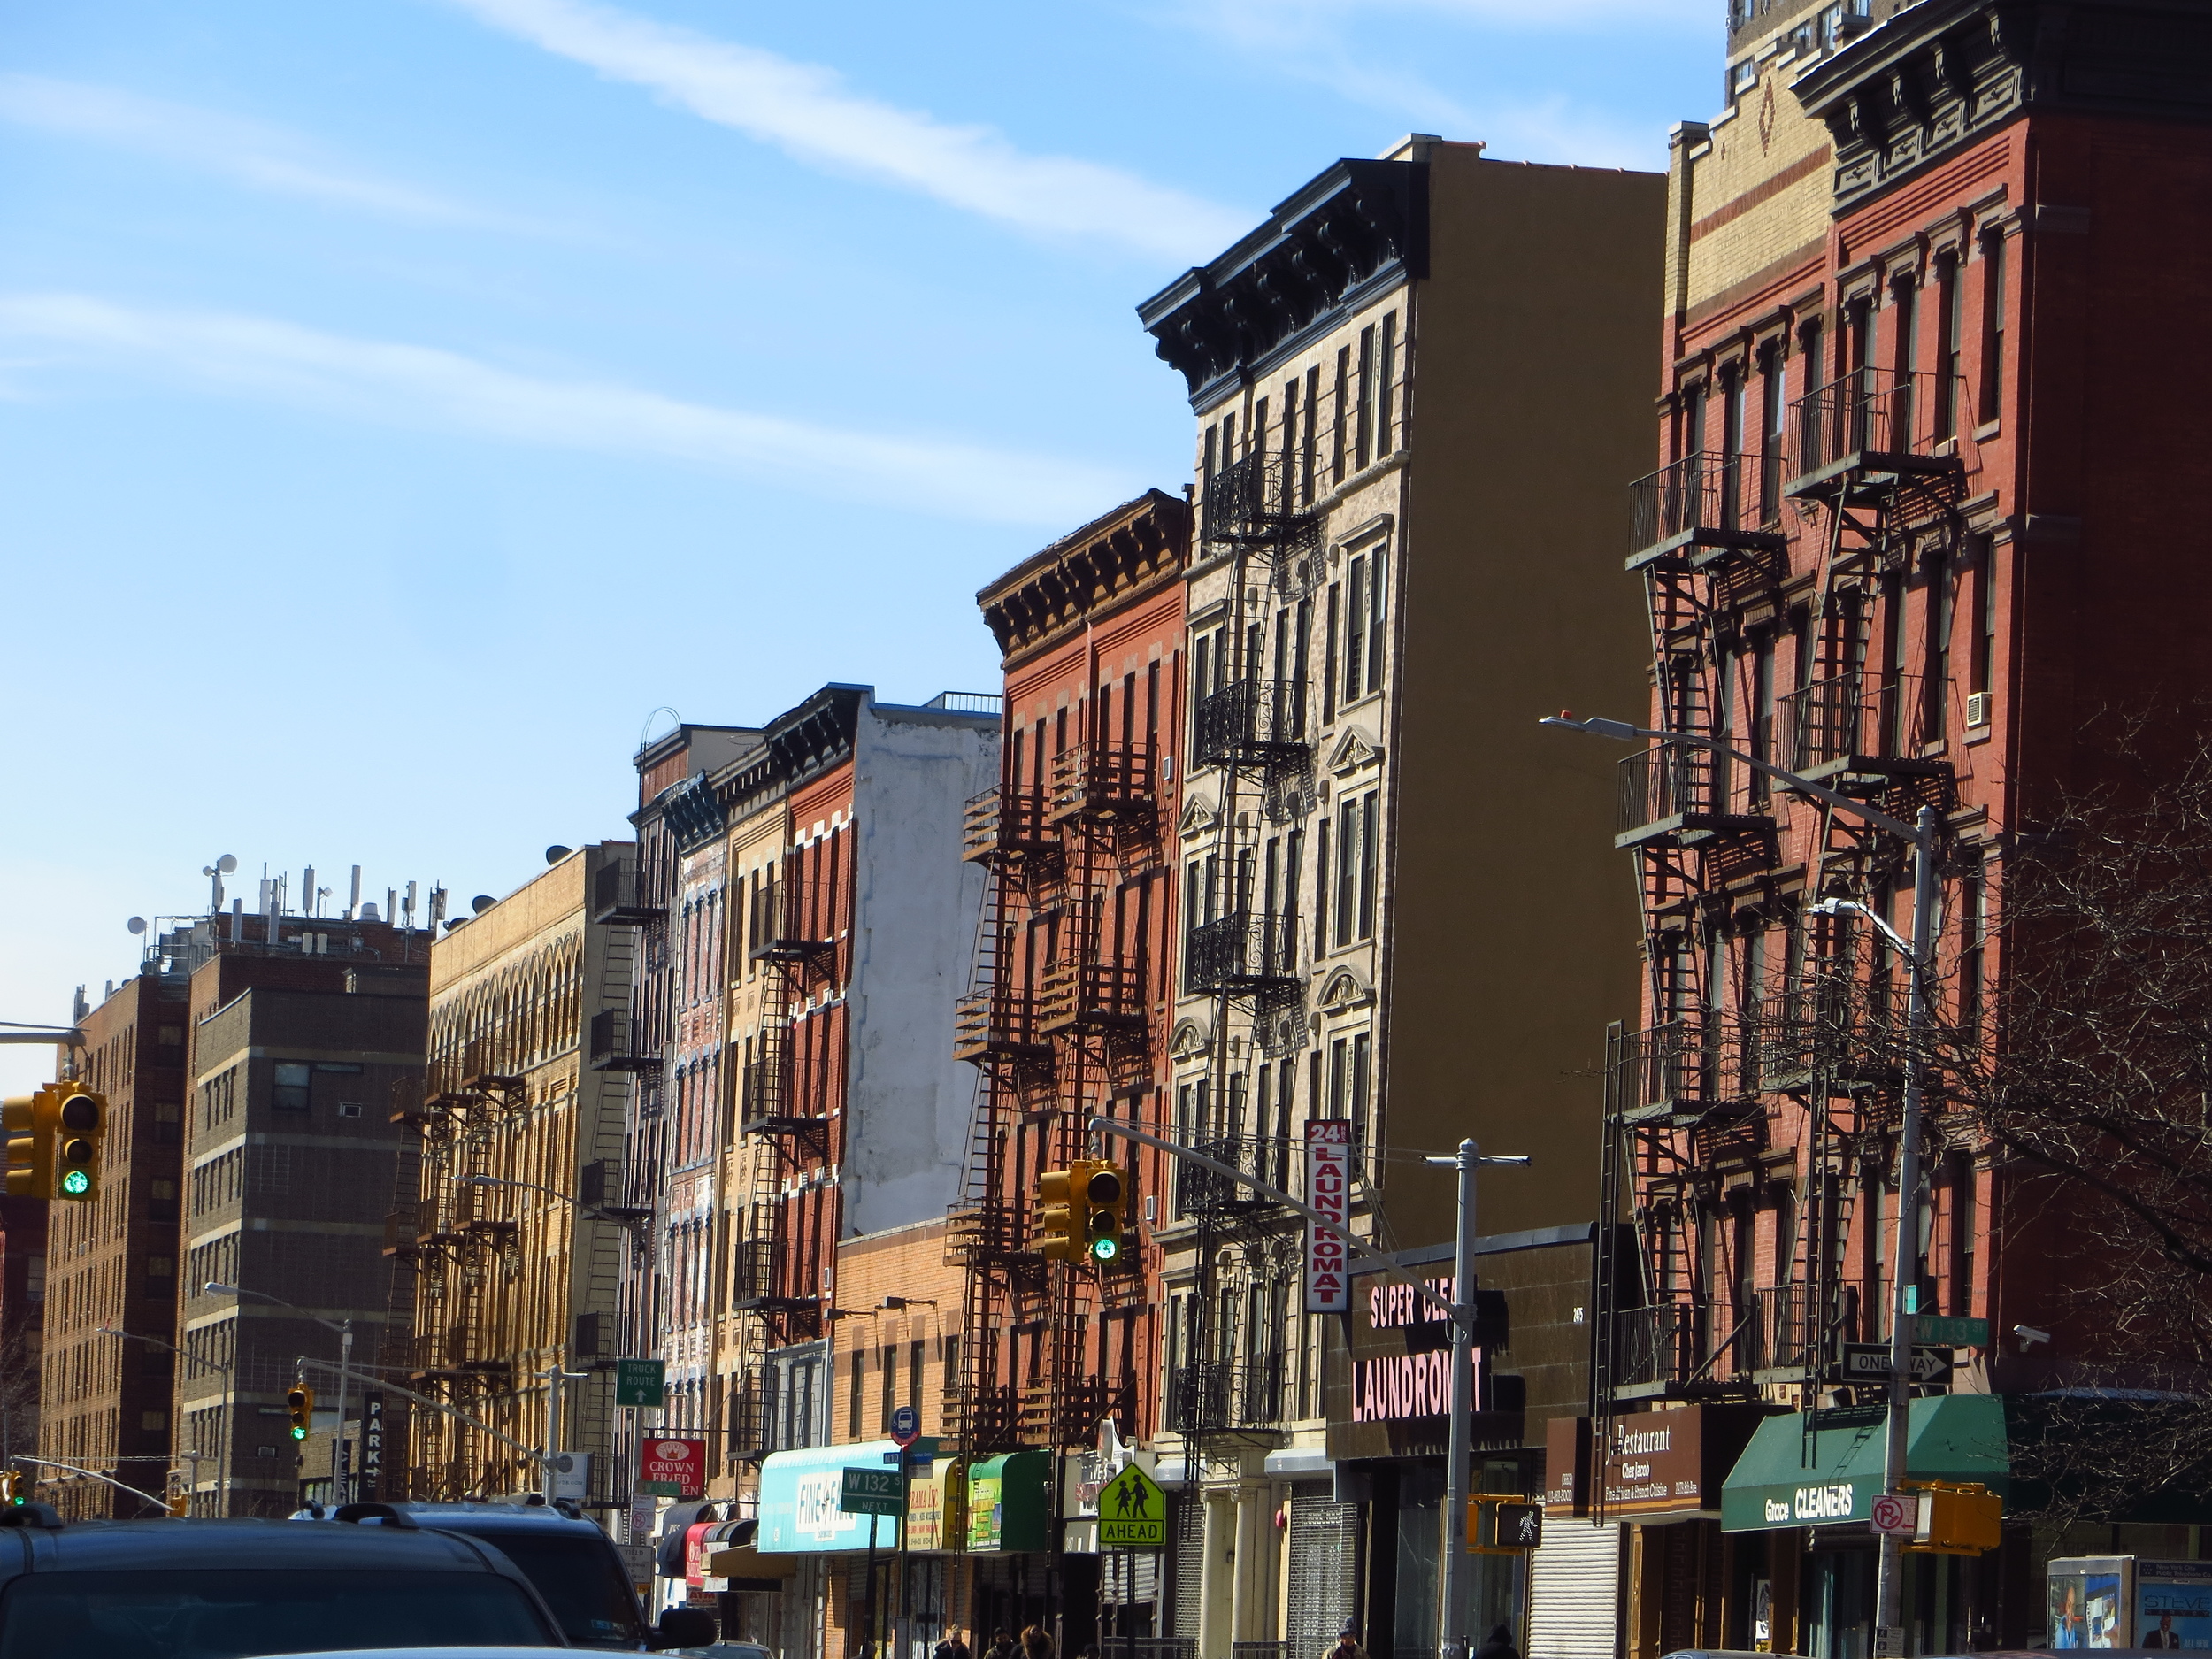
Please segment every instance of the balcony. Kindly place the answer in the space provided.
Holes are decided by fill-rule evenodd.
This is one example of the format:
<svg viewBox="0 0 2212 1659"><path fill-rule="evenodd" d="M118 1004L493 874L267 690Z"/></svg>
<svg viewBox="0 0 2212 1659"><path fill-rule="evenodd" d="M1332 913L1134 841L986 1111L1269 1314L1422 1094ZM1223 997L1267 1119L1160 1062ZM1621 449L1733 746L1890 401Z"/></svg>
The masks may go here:
<svg viewBox="0 0 2212 1659"><path fill-rule="evenodd" d="M593 1015L588 1026L589 1068L593 1070L640 1073L658 1071L662 1063L658 1051L643 1052L644 1033L627 1010L606 1010Z"/></svg>
<svg viewBox="0 0 2212 1659"><path fill-rule="evenodd" d="M1615 1118L1624 1125L1663 1123L1676 1127L1703 1125L1716 1116L1761 1110L1755 1099L1759 1079L1742 1075L1740 1041L1717 1017L1694 1014L1620 1036L1609 1058Z"/></svg>
<svg viewBox="0 0 2212 1659"><path fill-rule="evenodd" d="M751 897L749 935L751 959L785 964L805 964L834 949L833 930L821 895L795 876L787 874L760 887Z"/></svg>
<svg viewBox="0 0 2212 1659"><path fill-rule="evenodd" d="M739 1310L776 1314L810 1310L818 1305L819 1296L788 1294L794 1289L786 1269L784 1243L777 1239L749 1239L736 1240L732 1251L731 1306Z"/></svg>
<svg viewBox="0 0 2212 1659"><path fill-rule="evenodd" d="M1148 819L1157 806L1151 747L1148 743L1093 738L1076 742L1054 757L1048 816L1052 824L1076 821L1113 825Z"/></svg>
<svg viewBox="0 0 2212 1659"><path fill-rule="evenodd" d="M1188 1364L1169 1370L1162 1408L1163 1428L1184 1435L1278 1430L1284 1425L1288 1356L1272 1352L1237 1361Z"/></svg>
<svg viewBox="0 0 2212 1659"><path fill-rule="evenodd" d="M594 877L593 920L602 926L634 926L664 920L667 911L662 907L643 904L637 897L635 870L616 864L603 865Z"/></svg>
<svg viewBox="0 0 2212 1659"><path fill-rule="evenodd" d="M1046 791L1036 786L1025 785L1009 787L995 787L968 800L964 813L964 860L970 862L1014 861L1057 852L1060 845L1048 831L1045 816Z"/></svg>
<svg viewBox="0 0 2212 1659"><path fill-rule="evenodd" d="M954 1058L981 1065L998 1061L1040 1061L1050 1058L1051 1049L1039 1028L1035 1003L1026 993L1005 987L993 987L964 995L955 1002Z"/></svg>
<svg viewBox="0 0 2212 1659"><path fill-rule="evenodd" d="M1682 846L1713 838L1771 833L1772 816L1763 811L1732 810L1732 769L1724 758L1688 744L1661 742L1619 762L1616 847L1626 849L1663 841Z"/></svg>
<svg viewBox="0 0 2212 1659"><path fill-rule="evenodd" d="M824 1119L803 1111L788 1026L779 1024L764 1025L755 1041L754 1059L742 1067L740 1118L741 1133L772 1136L815 1134L824 1129Z"/></svg>
<svg viewBox="0 0 2212 1659"><path fill-rule="evenodd" d="M947 1258L948 1263L975 1271L1028 1258L1028 1240L1017 1210L1001 1200L992 1199L973 1207L952 1211L948 1217Z"/></svg>
<svg viewBox="0 0 2212 1659"><path fill-rule="evenodd" d="M1779 523L1781 456L1752 454L1722 457L1702 454L1690 456L1631 485L1630 571L1664 560L1678 560L1699 569L1730 553L1749 553L1773 558L1786 554L1787 541Z"/></svg>
<svg viewBox="0 0 2212 1659"><path fill-rule="evenodd" d="M1233 682L1209 695L1198 704L1194 724L1194 764L1201 766L1276 765L1302 758L1311 748L1307 737L1305 682L1295 680L1248 680Z"/></svg>
<svg viewBox="0 0 2212 1659"><path fill-rule="evenodd" d="M1245 1211L1270 1207L1276 1202L1248 1186L1215 1170L1178 1159L1175 1170L1175 1203L1178 1215ZM1248 1176L1285 1190L1288 1143L1274 1138L1236 1135L1192 1144L1191 1150Z"/></svg>
<svg viewBox="0 0 2212 1659"><path fill-rule="evenodd" d="M1863 368L1791 403L1788 429L1794 447L1787 463L1786 493L1793 497L1841 502L1873 486L1947 484L1963 472L1955 433L1943 430L1958 419L1961 394L1955 386L1946 388L1943 377L1931 373L1896 373Z"/></svg>
<svg viewBox="0 0 2212 1659"><path fill-rule="evenodd" d="M1111 961L1056 963L1045 972L1037 1005L1037 1028L1044 1033L1103 1034L1142 1029L1146 1020L1142 972L1137 965Z"/></svg>
<svg viewBox="0 0 2212 1659"><path fill-rule="evenodd" d="M1188 993L1240 995L1290 988L1298 983L1297 919L1293 915L1240 910L1190 928L1186 936L1185 988Z"/></svg>
<svg viewBox="0 0 2212 1659"><path fill-rule="evenodd" d="M771 1375L764 1368L756 1366L737 1379L731 1401L730 1454L733 1457L757 1462L774 1448L775 1395Z"/></svg>
<svg viewBox="0 0 2212 1659"><path fill-rule="evenodd" d="M1820 975L1813 983L1797 985L1767 999L1755 1017L1763 1087L1782 1092L1842 1092L1895 1087L1901 1083L1908 1047L1908 987L1902 975L1892 974L1865 981L1855 978L1847 961Z"/></svg>
<svg viewBox="0 0 2212 1659"><path fill-rule="evenodd" d="M1948 775L1951 764L1944 755L1920 752L1940 744L1949 726L1949 681L1896 674L1884 679L1856 670L1817 680L1778 700L1779 726L1788 745L1787 769L1832 787L1883 787L1904 778Z"/></svg>
<svg viewBox="0 0 2212 1659"><path fill-rule="evenodd" d="M1808 1315L1816 1310L1816 1298L1809 1286L1793 1284L1757 1288L1748 1320L1737 1342L1740 1367L1752 1371L1801 1371L1824 1363L1840 1341L1857 1340L1861 1310L1859 1286L1833 1283L1827 1287L1825 1312L1808 1329Z"/></svg>
<svg viewBox="0 0 2212 1659"><path fill-rule="evenodd" d="M1724 1381L1714 1377L1727 1363L1715 1346L1729 1338L1733 1319L1726 1307L1686 1302L1670 1302L1650 1306L1622 1310L1614 1314L1614 1341L1609 1384L1615 1398L1728 1399L1743 1397L1753 1391L1747 1366Z"/></svg>
<svg viewBox="0 0 2212 1659"><path fill-rule="evenodd" d="M1255 451L1217 471L1207 483L1202 503L1201 540L1209 545L1240 549L1277 557L1279 564L1310 550L1319 542L1320 514L1294 508L1294 469L1279 456Z"/></svg>

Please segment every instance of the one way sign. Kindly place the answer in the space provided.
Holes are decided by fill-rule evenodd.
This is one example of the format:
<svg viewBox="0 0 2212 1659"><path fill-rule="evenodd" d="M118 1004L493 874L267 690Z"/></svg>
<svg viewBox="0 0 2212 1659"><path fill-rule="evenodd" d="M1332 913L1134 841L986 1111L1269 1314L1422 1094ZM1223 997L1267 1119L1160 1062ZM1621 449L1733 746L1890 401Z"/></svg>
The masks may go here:
<svg viewBox="0 0 2212 1659"><path fill-rule="evenodd" d="M1891 1350L1886 1344L1844 1343L1838 1379L1844 1382L1866 1382L1885 1381L1891 1376ZM1955 1350L1949 1348L1916 1345L1912 1350L1911 1382L1924 1386L1950 1383L1955 1367Z"/></svg>

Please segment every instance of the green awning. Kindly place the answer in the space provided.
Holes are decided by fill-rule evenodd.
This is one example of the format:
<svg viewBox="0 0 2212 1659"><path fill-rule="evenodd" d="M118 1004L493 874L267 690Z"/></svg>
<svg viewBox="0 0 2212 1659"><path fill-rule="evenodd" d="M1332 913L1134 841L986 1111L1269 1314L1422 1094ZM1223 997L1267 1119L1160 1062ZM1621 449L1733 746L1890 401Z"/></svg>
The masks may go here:
<svg viewBox="0 0 2212 1659"><path fill-rule="evenodd" d="M1044 1551L1052 1548L1055 1541L1050 1503L1051 1453L1041 1450L1024 1450L1003 1455L969 1467L967 1495L969 1524L968 1549L977 1553Z"/></svg>
<svg viewBox="0 0 2212 1659"><path fill-rule="evenodd" d="M1887 1416L1886 1408L1822 1411L1809 1440L1801 1413L1765 1418L1722 1486L1722 1527L1724 1532L1868 1522L1874 1499L1881 1494ZM2004 1398L1997 1394L1930 1396L1909 1402L1907 1478L1978 1482L2002 1494L2008 1490L2009 1463Z"/></svg>

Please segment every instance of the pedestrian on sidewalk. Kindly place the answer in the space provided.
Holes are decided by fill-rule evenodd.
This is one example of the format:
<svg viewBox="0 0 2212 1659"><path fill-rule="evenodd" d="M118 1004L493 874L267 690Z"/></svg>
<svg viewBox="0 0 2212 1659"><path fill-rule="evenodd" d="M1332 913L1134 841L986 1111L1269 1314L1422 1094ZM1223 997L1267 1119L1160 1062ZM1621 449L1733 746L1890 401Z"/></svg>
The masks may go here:
<svg viewBox="0 0 2212 1659"><path fill-rule="evenodd" d="M1477 1650L1473 1659L1520 1659L1520 1655L1513 1644L1509 1624L1502 1623L1495 1626L1486 1642Z"/></svg>
<svg viewBox="0 0 2212 1659"><path fill-rule="evenodd" d="M1341 1625L1337 1644L1322 1659L1366 1659L1365 1651L1358 1640L1359 1628L1356 1620L1347 1618Z"/></svg>

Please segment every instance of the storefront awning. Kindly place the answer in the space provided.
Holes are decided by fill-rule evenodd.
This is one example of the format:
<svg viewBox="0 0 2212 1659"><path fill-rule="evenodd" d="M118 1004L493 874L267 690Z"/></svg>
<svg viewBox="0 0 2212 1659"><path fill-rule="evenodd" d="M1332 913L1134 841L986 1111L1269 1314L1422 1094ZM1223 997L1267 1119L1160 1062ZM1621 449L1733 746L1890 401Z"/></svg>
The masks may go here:
<svg viewBox="0 0 2212 1659"><path fill-rule="evenodd" d="M762 1463L756 1547L764 1554L809 1554L864 1551L870 1548L872 1528L878 1548L894 1548L897 1540L896 1517L843 1512L840 1508L843 1470L849 1466L879 1472L886 1469L885 1454L896 1450L895 1442L887 1440L774 1453Z"/></svg>
<svg viewBox="0 0 2212 1659"><path fill-rule="evenodd" d="M1048 1494L1053 1455L1041 1449L1009 1453L969 1467L967 1497L968 1548L978 1553L1044 1551L1055 1545Z"/></svg>
<svg viewBox="0 0 2212 1659"><path fill-rule="evenodd" d="M1874 1499L1881 1494L1887 1412L1882 1408L1820 1412L1809 1438L1801 1413L1771 1417L1760 1423L1722 1487L1722 1527L1727 1532L1867 1522ZM2001 1494L2008 1490L2009 1464L2004 1397L1984 1394L1926 1397L1911 1401L1908 1418L1907 1479L1979 1482Z"/></svg>

